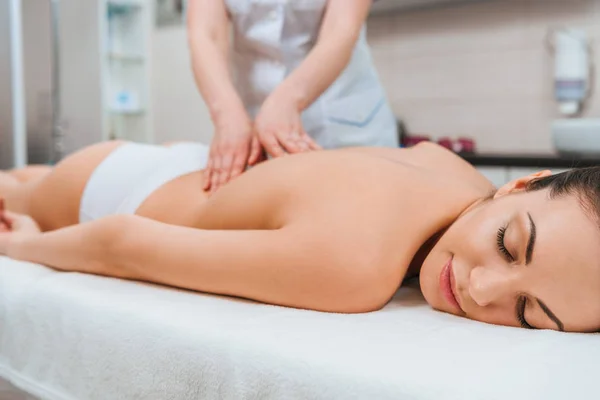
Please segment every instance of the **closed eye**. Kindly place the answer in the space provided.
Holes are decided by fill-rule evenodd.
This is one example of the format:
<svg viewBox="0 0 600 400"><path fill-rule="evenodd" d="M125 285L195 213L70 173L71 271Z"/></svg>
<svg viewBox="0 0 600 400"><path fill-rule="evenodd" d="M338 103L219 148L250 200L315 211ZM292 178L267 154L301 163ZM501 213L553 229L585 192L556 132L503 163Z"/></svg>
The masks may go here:
<svg viewBox="0 0 600 400"><path fill-rule="evenodd" d="M521 296L517 301L515 310L516 312L516 317L521 327L527 329L536 329L526 321L525 316L525 311L527 303L527 298L523 296Z"/></svg>
<svg viewBox="0 0 600 400"><path fill-rule="evenodd" d="M502 226L498 231L496 240L498 249L502 256L509 262L513 262L516 260L515 259L508 250L505 245L504 241L507 228L507 226Z"/></svg>

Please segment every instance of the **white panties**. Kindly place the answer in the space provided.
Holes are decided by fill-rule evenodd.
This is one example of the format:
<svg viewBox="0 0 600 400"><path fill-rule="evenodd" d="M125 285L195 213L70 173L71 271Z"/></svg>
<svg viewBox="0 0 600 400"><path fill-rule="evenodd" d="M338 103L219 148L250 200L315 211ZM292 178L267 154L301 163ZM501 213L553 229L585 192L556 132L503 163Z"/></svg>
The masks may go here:
<svg viewBox="0 0 600 400"><path fill-rule="evenodd" d="M166 183L186 174L204 169L208 161L209 147L199 143L179 143L169 147L137 143L126 143L113 151L110 155L106 157L94 171L86 185L81 201L79 218L81 222L91 221L108 215L119 214L134 214L138 208L149 195Z"/></svg>

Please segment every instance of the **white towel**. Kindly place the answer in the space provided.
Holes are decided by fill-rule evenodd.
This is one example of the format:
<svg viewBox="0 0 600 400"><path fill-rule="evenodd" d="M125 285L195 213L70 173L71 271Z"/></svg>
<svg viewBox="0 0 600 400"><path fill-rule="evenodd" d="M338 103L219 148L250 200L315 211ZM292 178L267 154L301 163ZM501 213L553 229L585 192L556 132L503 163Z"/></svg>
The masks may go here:
<svg viewBox="0 0 600 400"><path fill-rule="evenodd" d="M430 310L416 289L403 288L389 305L379 312L355 315L329 314L264 305L241 300L182 291L145 284L73 273L61 273L39 266L0 258L0 375L31 394L48 400L195 399L485 399L581 399L598 397L597 373L600 362L600 336L517 329L486 325Z"/></svg>

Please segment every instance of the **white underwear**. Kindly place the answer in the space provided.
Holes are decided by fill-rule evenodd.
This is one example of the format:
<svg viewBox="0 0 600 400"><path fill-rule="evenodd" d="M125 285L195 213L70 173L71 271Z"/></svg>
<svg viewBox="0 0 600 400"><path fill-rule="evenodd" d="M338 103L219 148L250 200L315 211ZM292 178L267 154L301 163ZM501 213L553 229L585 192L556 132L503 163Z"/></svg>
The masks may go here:
<svg viewBox="0 0 600 400"><path fill-rule="evenodd" d="M117 148L101 162L92 174L84 190L81 201L79 218L81 223L116 214L134 214L138 208L149 195L166 183L186 174L204 169L208 161L209 147L199 143L179 143L169 147L136 143L126 143Z"/></svg>

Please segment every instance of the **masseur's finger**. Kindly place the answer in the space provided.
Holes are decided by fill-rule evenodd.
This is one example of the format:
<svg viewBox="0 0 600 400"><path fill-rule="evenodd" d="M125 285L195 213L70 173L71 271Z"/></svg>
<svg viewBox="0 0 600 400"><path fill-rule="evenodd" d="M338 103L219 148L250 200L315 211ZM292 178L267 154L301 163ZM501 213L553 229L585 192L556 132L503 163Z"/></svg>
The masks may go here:
<svg viewBox="0 0 600 400"><path fill-rule="evenodd" d="M308 145L304 140L302 135L299 130L294 130L291 135L298 149L298 152L306 152L310 150L309 146Z"/></svg>
<svg viewBox="0 0 600 400"><path fill-rule="evenodd" d="M240 174L245 166L247 155L247 148L239 147L235 150L226 152L221 158L221 167L219 173L217 187L215 190L225 185L234 177Z"/></svg>
<svg viewBox="0 0 600 400"><path fill-rule="evenodd" d="M213 160L214 158L212 154L211 154L207 163L207 165L204 171L203 182L203 190L206 191L210 189L213 172L213 166L214 162Z"/></svg>
<svg viewBox="0 0 600 400"><path fill-rule="evenodd" d="M215 158L212 175L211 178L211 183L210 192L211 194L215 192L218 188L220 180L220 176L222 169L222 156L220 155Z"/></svg>
<svg viewBox="0 0 600 400"><path fill-rule="evenodd" d="M5 203L3 198L0 198L0 232L7 232L11 231L12 227L12 222L9 218L5 209Z"/></svg>
<svg viewBox="0 0 600 400"><path fill-rule="evenodd" d="M234 156L230 172L230 177L226 182L235 178L241 174L244 170L246 166L248 154L247 156L247 150L240 150L234 154Z"/></svg>
<svg viewBox="0 0 600 400"><path fill-rule="evenodd" d="M225 184L229 181L232 172L235 153L229 152L223 156L222 161L222 168L221 172L219 176L219 188Z"/></svg>
<svg viewBox="0 0 600 400"><path fill-rule="evenodd" d="M277 139L275 135L272 134L267 136L267 137L263 139L262 143L266 150L271 156L276 157L280 157L286 154L284 150Z"/></svg>
<svg viewBox="0 0 600 400"><path fill-rule="evenodd" d="M261 153L261 145L257 137L255 136L254 136L251 142L250 153L248 160L248 165L255 165L259 160Z"/></svg>
<svg viewBox="0 0 600 400"><path fill-rule="evenodd" d="M277 138L280 144L282 145L286 152L291 154L298 153L302 151L301 147L297 144L297 137L300 135L293 131L291 132L283 133L279 133Z"/></svg>
<svg viewBox="0 0 600 400"><path fill-rule="evenodd" d="M311 150L321 150L322 148L304 131L302 131L301 136L302 137L302 141L306 143Z"/></svg>
<svg viewBox="0 0 600 400"><path fill-rule="evenodd" d="M310 146L308 144L304 139L303 135L299 134L298 134L296 139L297 143L300 148L302 152L307 152L311 150Z"/></svg>

